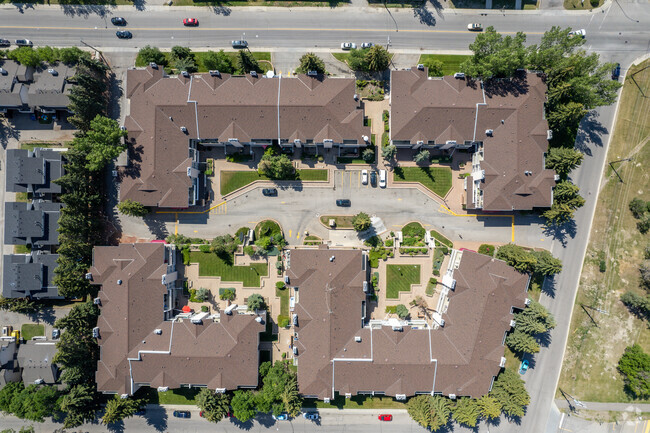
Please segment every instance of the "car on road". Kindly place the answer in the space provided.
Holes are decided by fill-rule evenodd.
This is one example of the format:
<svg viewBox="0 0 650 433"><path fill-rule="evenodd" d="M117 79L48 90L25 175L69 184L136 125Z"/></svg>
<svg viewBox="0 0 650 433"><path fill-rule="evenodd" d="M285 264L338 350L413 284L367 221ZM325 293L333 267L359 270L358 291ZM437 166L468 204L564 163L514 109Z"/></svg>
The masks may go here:
<svg viewBox="0 0 650 433"><path fill-rule="evenodd" d="M248 45L247 41L243 40L235 40L233 41L232 42L232 47L236 49L244 49L248 47Z"/></svg>
<svg viewBox="0 0 650 433"><path fill-rule="evenodd" d="M284 413L282 413L278 415L272 415L273 419L280 421L284 420L288 420L288 414Z"/></svg>
<svg viewBox="0 0 650 433"><path fill-rule="evenodd" d="M612 70L612 76L611 74L612 80L618 80L620 76L620 70L621 72L620 63L616 63Z"/></svg>
<svg viewBox="0 0 650 433"><path fill-rule="evenodd" d="M390 414L382 414L378 416L378 419L381 421L392 421L392 415Z"/></svg>
<svg viewBox="0 0 650 433"><path fill-rule="evenodd" d="M336 205L342 207L347 207L351 206L351 201L348 199L337 199L336 201Z"/></svg>
<svg viewBox="0 0 650 433"><path fill-rule="evenodd" d="M483 29L482 24L478 23L470 23L469 25L468 23L467 29L470 31L482 31Z"/></svg>
<svg viewBox="0 0 650 433"><path fill-rule="evenodd" d="M584 29L581 29L577 30L571 31L567 34L570 36L579 36L583 38L587 37L586 36L586 30Z"/></svg>
<svg viewBox="0 0 650 433"><path fill-rule="evenodd" d="M198 26L199 24L199 23L198 19L194 18L186 18L184 19L183 20L183 24L186 26Z"/></svg>
<svg viewBox="0 0 650 433"><path fill-rule="evenodd" d="M52 331L52 339L58 339L60 336L60 330L55 328Z"/></svg>
<svg viewBox="0 0 650 433"><path fill-rule="evenodd" d="M111 22L113 25L120 26L125 26L127 23L126 19L122 17L113 17L111 18Z"/></svg>
<svg viewBox="0 0 650 433"><path fill-rule="evenodd" d="M525 374L529 367L529 361L527 360L523 360L521 363L520 367L519 372L521 375Z"/></svg>
<svg viewBox="0 0 650 433"><path fill-rule="evenodd" d="M365 42L361 44L361 48L363 49L367 49L373 47L374 45L374 43L370 42Z"/></svg>
<svg viewBox="0 0 650 433"><path fill-rule="evenodd" d="M116 36L121 39L130 39L132 38L132 34L130 31L126 31L122 30L116 32Z"/></svg>
<svg viewBox="0 0 650 433"><path fill-rule="evenodd" d="M33 42L27 39L17 39L15 42L16 45L20 47L23 46L33 46Z"/></svg>
<svg viewBox="0 0 650 433"><path fill-rule="evenodd" d="M361 181L363 185L367 185L368 183L368 172L365 168L361 173Z"/></svg>
<svg viewBox="0 0 650 433"><path fill-rule="evenodd" d="M5 325L2 329L2 337L7 337L11 336L13 329L14 328L10 325L6 326Z"/></svg>
<svg viewBox="0 0 650 433"><path fill-rule="evenodd" d="M384 169L380 170L379 179L379 186L382 188L386 188L386 170L382 170Z"/></svg>
<svg viewBox="0 0 650 433"><path fill-rule="evenodd" d="M318 413L312 412L306 412L302 414L305 419L313 420L317 420L320 418Z"/></svg>
<svg viewBox="0 0 650 433"><path fill-rule="evenodd" d="M182 411L176 410L178 411L173 411L173 416L177 418L190 418L191 416L190 412L188 411Z"/></svg>
<svg viewBox="0 0 650 433"><path fill-rule="evenodd" d="M347 50L356 49L356 44L351 42L343 42L345 43L341 43L341 49L343 50Z"/></svg>
<svg viewBox="0 0 650 433"><path fill-rule="evenodd" d="M266 188L262 189L263 196L277 196L278 194L278 192L276 188Z"/></svg>
<svg viewBox="0 0 650 433"><path fill-rule="evenodd" d="M10 40L4 39L0 39L0 47L9 47L11 44Z"/></svg>
<svg viewBox="0 0 650 433"><path fill-rule="evenodd" d="M375 171L374 170L370 172L370 182L372 187L376 187L377 185L377 175Z"/></svg>

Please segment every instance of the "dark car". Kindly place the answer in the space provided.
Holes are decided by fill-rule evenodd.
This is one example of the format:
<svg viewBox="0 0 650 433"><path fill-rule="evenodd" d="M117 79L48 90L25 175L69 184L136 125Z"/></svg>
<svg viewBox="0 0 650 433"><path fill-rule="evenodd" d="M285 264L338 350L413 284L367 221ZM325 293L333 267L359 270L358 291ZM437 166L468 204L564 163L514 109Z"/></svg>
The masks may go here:
<svg viewBox="0 0 650 433"><path fill-rule="evenodd" d="M12 44L11 43L9 40L5 39L0 39L0 47L8 47Z"/></svg>
<svg viewBox="0 0 650 433"><path fill-rule="evenodd" d="M183 20L183 24L186 26L198 26L199 24L199 23L198 19L194 18L186 18L184 19Z"/></svg>
<svg viewBox="0 0 650 433"><path fill-rule="evenodd" d="M235 40L233 41L232 42L232 47L235 49L244 49L248 47L248 45L247 41L243 40Z"/></svg>
<svg viewBox="0 0 650 433"><path fill-rule="evenodd" d="M16 45L20 47L21 46L31 46L33 45L32 41L31 41L27 39L17 39L15 42Z"/></svg>
<svg viewBox="0 0 650 433"><path fill-rule="evenodd" d="M127 22L124 17L113 17L111 18L111 22L113 25L120 26L124 26L128 23Z"/></svg>
<svg viewBox="0 0 650 433"><path fill-rule="evenodd" d="M370 182L372 187L376 187L377 183L377 175L375 171L371 171L370 174Z"/></svg>
<svg viewBox="0 0 650 433"><path fill-rule="evenodd" d="M618 80L620 76L620 72L621 70L619 62L618 64L617 62L612 70L612 76L611 74L612 80Z"/></svg>
<svg viewBox="0 0 650 433"><path fill-rule="evenodd" d="M347 207L351 206L351 201L348 199L339 199L337 200L336 201L336 205L339 206L343 207Z"/></svg>
<svg viewBox="0 0 650 433"><path fill-rule="evenodd" d="M129 31L117 31L116 34L117 37L121 39L131 39L132 37L132 33Z"/></svg>
<svg viewBox="0 0 650 433"><path fill-rule="evenodd" d="M188 411L178 411L178 410L173 412L173 416L179 418L190 418L191 416L190 412Z"/></svg>
<svg viewBox="0 0 650 433"><path fill-rule="evenodd" d="M277 196L278 194L278 192L276 188L263 188L262 191L263 195L268 196Z"/></svg>

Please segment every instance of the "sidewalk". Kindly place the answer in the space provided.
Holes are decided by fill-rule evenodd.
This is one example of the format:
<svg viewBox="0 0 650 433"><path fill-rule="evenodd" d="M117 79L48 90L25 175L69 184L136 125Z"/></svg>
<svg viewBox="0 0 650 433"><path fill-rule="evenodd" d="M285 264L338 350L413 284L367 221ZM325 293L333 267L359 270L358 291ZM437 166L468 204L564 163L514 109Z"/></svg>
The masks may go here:
<svg viewBox="0 0 650 433"><path fill-rule="evenodd" d="M594 411L605 411L628 412L642 413L643 412L650 412L650 404L634 403L611 403L589 402L580 402L587 407L573 406L579 409L584 409ZM570 404L564 399L556 399L555 404L561 409L568 409Z"/></svg>

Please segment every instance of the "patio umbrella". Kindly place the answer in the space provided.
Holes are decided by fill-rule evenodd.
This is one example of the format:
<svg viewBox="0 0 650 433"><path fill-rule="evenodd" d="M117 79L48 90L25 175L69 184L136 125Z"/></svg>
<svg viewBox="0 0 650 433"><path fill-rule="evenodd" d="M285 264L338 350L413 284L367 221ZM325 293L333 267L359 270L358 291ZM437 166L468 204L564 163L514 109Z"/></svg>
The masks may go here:
<svg viewBox="0 0 650 433"><path fill-rule="evenodd" d="M182 307L182 311L185 313L187 313L191 312L191 308L188 306L186 305Z"/></svg>

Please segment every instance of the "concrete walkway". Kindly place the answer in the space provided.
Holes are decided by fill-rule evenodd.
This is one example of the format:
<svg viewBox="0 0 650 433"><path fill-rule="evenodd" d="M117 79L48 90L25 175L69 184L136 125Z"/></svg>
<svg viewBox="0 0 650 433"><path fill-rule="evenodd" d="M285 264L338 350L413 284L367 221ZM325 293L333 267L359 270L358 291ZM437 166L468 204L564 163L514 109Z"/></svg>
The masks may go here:
<svg viewBox="0 0 650 433"><path fill-rule="evenodd" d="M573 406L579 409L584 409L594 411L605 411L628 412L640 413L645 412L650 412L650 404L632 403L612 403L590 402L580 402L587 407ZM555 404L561 409L568 409L570 404L564 399L556 399Z"/></svg>

